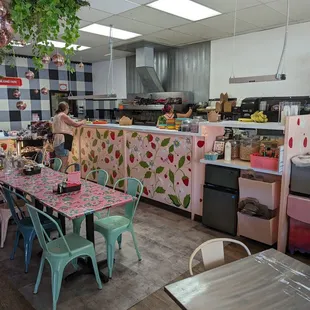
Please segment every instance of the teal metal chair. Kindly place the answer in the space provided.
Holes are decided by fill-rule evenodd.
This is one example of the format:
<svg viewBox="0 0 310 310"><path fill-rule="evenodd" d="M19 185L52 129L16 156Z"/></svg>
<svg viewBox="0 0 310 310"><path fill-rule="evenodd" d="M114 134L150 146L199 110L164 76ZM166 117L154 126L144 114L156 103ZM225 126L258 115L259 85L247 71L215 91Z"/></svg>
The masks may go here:
<svg viewBox="0 0 310 310"><path fill-rule="evenodd" d="M97 183L103 186L106 186L109 176L107 172L105 170L101 169L95 169L97 170L93 170L88 173L85 178L86 182L88 180L90 176L93 176L94 180L95 179L97 175ZM80 235L81 225L85 218L85 216L83 216L73 220L73 232L79 235ZM99 220L101 218L101 214L99 212L95 213L95 215Z"/></svg>
<svg viewBox="0 0 310 310"><path fill-rule="evenodd" d="M80 171L80 164L76 163L74 163L69 165L66 167L66 168L64 173L67 174L70 168L73 167L74 167L74 170L75 172Z"/></svg>
<svg viewBox="0 0 310 310"><path fill-rule="evenodd" d="M24 197L4 187L2 187L7 203L11 211L14 220L17 226L17 230L12 253L9 259L13 260L18 246L20 234L23 236L24 244L24 252L25 270L27 274L31 258L33 242L36 236L36 232L30 217L25 216L21 209L18 206L13 197L14 195L18 198L22 199L26 203L24 204L30 203ZM50 217L53 221L48 220L44 217L40 217L41 223L46 230L50 232L56 229L55 224L58 219ZM18 208L18 214L16 213ZM21 217L20 219L19 214Z"/></svg>
<svg viewBox="0 0 310 310"><path fill-rule="evenodd" d="M108 216L99 220L95 221L94 225L95 231L96 231L102 234L106 241L107 249L108 274L111 279L112 275L114 260L115 244L117 240L119 245L119 249L121 249L122 238L122 234L127 231L131 233L136 251L139 261L141 260L141 256L139 252L135 234L133 226L133 219L143 191L143 186L141 182L137 179L133 178L125 178L117 181L114 185L115 190L120 181L127 183L125 192L130 195L134 197L133 201L125 205L125 212L124 216L110 216L110 212L108 212Z"/></svg>
<svg viewBox="0 0 310 310"><path fill-rule="evenodd" d="M62 166L62 160L59 158L56 157L54 158L49 159L48 163L51 168L56 171L60 171L60 170Z"/></svg>
<svg viewBox="0 0 310 310"><path fill-rule="evenodd" d="M52 280L53 310L56 310L57 302L59 297L62 281L64 269L72 261L81 256L87 256L91 258L96 279L99 289L102 289L102 285L97 264L95 251L93 243L78 235L71 233L64 236L57 222L52 217L28 204L27 205L28 211L32 220L40 245L43 250L38 274L34 290L34 294L37 294L41 280L45 262L46 259L51 266ZM60 238L53 240L51 240L40 222L40 216L43 216L54 224L58 231Z"/></svg>

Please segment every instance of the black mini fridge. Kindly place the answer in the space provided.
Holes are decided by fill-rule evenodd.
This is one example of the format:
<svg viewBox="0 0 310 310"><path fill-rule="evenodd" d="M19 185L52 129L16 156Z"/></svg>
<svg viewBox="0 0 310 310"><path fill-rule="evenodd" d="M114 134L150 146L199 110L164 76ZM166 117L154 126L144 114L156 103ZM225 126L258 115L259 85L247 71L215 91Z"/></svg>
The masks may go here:
<svg viewBox="0 0 310 310"><path fill-rule="evenodd" d="M240 170L236 169L212 165L206 165L206 172L204 189L203 212L202 223L208 227L235 236L237 233L237 212L239 197L239 190L238 179L240 175Z"/></svg>

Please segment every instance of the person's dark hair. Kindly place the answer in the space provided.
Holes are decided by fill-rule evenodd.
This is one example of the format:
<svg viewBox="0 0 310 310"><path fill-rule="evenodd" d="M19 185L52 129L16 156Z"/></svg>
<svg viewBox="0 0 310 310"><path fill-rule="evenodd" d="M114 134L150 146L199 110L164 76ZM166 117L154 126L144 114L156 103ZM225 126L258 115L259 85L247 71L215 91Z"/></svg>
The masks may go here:
<svg viewBox="0 0 310 310"><path fill-rule="evenodd" d="M168 104L165 104L163 110L162 108L162 112L166 114L166 113L170 113L172 109L172 105Z"/></svg>
<svg viewBox="0 0 310 310"><path fill-rule="evenodd" d="M56 110L56 114L58 114L65 111L68 107L68 104L65 102L60 102L58 106L58 109Z"/></svg>

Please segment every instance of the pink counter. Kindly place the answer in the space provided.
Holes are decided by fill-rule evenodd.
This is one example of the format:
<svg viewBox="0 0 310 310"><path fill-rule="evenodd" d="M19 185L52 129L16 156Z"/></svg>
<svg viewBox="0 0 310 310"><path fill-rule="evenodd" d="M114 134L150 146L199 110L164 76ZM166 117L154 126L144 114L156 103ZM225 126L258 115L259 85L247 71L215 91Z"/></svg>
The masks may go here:
<svg viewBox="0 0 310 310"><path fill-rule="evenodd" d="M202 215L202 204L205 166L199 162L204 156L206 150L211 148L207 142L207 132L200 134L161 130L154 127L138 126L121 126L120 125L88 125L76 130L71 157L71 162L81 163L82 177L85 177L88 172L94 169L101 168L109 172L109 186L113 185L117 179L129 176L141 180L144 185L143 196L162 203L190 212L193 219L195 214ZM222 130L220 129L212 133L218 135L222 134Z"/></svg>

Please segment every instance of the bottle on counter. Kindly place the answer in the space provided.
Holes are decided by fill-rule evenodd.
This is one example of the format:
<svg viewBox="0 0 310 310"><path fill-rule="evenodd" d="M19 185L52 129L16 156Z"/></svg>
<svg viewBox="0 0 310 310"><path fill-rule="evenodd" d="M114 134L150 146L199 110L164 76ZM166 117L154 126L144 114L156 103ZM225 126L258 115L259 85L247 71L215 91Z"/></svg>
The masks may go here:
<svg viewBox="0 0 310 310"><path fill-rule="evenodd" d="M230 141L228 141L227 143L226 141L225 148L225 153L224 160L227 161L231 161L232 146Z"/></svg>

